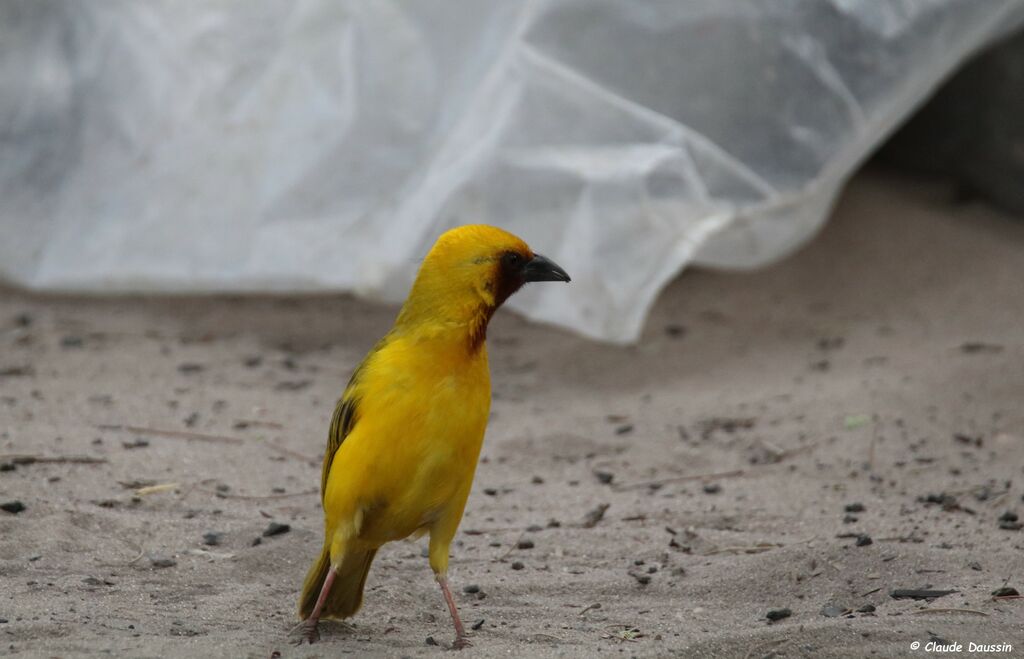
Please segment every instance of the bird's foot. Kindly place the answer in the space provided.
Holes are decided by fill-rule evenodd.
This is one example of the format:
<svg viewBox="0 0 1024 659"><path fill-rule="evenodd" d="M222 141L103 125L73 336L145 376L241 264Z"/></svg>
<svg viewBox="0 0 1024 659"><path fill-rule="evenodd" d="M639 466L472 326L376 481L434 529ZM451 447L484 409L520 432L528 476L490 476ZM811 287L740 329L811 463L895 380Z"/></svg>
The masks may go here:
<svg viewBox="0 0 1024 659"><path fill-rule="evenodd" d="M313 644L319 640L320 636L317 623L308 619L301 622L289 632L289 636L293 637L293 645L299 645L306 643Z"/></svg>
<svg viewBox="0 0 1024 659"><path fill-rule="evenodd" d="M457 636L455 640L452 645L452 650L459 650L473 646L469 639L465 636Z"/></svg>

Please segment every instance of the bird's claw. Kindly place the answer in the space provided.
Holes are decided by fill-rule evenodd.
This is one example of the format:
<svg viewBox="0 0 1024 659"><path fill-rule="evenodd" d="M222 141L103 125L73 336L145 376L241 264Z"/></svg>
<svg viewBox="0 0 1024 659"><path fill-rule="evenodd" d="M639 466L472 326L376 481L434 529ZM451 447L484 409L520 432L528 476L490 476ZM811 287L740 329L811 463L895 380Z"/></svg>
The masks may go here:
<svg viewBox="0 0 1024 659"><path fill-rule="evenodd" d="M317 624L307 620L301 622L294 628L290 631L289 636L294 636L293 645L301 645L305 643L313 644L319 640L320 636Z"/></svg>
<svg viewBox="0 0 1024 659"><path fill-rule="evenodd" d="M465 636L458 636L455 640L452 645L452 650L459 650L473 646L469 639Z"/></svg>

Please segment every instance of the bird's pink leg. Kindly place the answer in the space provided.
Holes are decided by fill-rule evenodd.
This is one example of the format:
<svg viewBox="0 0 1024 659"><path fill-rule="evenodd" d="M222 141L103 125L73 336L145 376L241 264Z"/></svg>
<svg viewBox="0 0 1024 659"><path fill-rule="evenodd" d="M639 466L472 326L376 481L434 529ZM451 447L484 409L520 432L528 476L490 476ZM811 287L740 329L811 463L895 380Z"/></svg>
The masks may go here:
<svg viewBox="0 0 1024 659"><path fill-rule="evenodd" d="M442 574L438 574L436 578L441 588L453 621L455 629L456 637L452 647L454 649L462 649L471 645L467 637L461 620L453 597L449 589L446 576Z"/></svg>
<svg viewBox="0 0 1024 659"><path fill-rule="evenodd" d="M297 629L301 629L301 636L297 642L300 646L304 641L311 644L319 640L318 623L322 610L336 575L336 568L332 565L323 583L318 599L312 612L308 618L300 623Z"/></svg>

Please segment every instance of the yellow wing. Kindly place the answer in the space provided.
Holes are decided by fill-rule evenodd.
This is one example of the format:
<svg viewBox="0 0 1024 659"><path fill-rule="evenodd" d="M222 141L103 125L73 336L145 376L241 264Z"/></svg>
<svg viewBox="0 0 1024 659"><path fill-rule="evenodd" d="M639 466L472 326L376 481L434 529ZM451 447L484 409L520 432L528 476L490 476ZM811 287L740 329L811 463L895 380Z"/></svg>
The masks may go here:
<svg viewBox="0 0 1024 659"><path fill-rule="evenodd" d="M323 462L321 484L321 498L323 502L332 463L337 451L354 427L358 419L358 401L357 388L360 376L366 363L386 344L389 336L384 336L367 355L353 373L341 397L336 404L329 430L327 446Z"/></svg>

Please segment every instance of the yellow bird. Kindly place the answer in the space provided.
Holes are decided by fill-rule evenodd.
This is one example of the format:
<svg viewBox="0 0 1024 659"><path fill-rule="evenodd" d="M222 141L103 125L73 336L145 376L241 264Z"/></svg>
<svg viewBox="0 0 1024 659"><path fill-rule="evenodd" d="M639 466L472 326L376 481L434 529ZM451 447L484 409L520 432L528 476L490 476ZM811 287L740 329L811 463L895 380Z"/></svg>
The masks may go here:
<svg viewBox="0 0 1024 659"><path fill-rule="evenodd" d="M463 515L484 436L491 400L489 369L485 341L487 326L496 309L526 282L571 280L565 271L512 234L492 226L470 224L443 233L424 260L409 295L392 328L357 367L334 411L321 477L321 492L325 518L325 537L320 556L308 572L299 601L301 642L317 641L319 618L347 619L359 610L367 575L376 552L385 543L429 532L429 561L456 627L455 649L469 644L446 578L451 543Z"/></svg>

